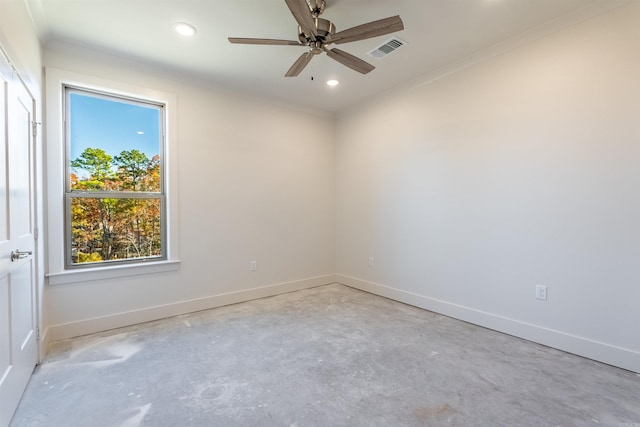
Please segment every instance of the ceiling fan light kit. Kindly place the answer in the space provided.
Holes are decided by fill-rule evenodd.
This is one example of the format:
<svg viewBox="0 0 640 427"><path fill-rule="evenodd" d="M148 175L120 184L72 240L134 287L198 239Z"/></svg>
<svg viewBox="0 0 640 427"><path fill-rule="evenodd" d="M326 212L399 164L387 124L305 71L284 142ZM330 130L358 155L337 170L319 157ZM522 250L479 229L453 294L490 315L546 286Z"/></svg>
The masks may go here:
<svg viewBox="0 0 640 427"><path fill-rule="evenodd" d="M309 51L302 54L287 71L284 77L293 77L299 75L315 55L325 53L332 59L362 74L366 74L376 68L357 57L337 48L328 49L330 44L340 44L367 39L403 30L404 26L400 16L394 16L371 22L337 32L334 24L330 21L319 17L324 11L326 7L326 0L284 0L298 24L298 41L257 38L241 38L229 37L229 42L237 44L277 45L287 45L308 47Z"/></svg>

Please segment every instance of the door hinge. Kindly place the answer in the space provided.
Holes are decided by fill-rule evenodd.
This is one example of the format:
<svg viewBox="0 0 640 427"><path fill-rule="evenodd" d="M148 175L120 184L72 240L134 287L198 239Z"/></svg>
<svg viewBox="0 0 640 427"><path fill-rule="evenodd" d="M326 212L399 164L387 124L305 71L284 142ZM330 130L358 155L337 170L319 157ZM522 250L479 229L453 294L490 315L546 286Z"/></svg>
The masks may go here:
<svg viewBox="0 0 640 427"><path fill-rule="evenodd" d="M42 122L40 122L32 121L32 135L35 137L37 137L38 133L38 126L42 124Z"/></svg>
<svg viewBox="0 0 640 427"><path fill-rule="evenodd" d="M38 227L34 227L34 231L33 236L34 234L34 238L36 241L39 237L39 229Z"/></svg>
<svg viewBox="0 0 640 427"><path fill-rule="evenodd" d="M40 338L40 328L36 328L36 340L38 340L39 342Z"/></svg>

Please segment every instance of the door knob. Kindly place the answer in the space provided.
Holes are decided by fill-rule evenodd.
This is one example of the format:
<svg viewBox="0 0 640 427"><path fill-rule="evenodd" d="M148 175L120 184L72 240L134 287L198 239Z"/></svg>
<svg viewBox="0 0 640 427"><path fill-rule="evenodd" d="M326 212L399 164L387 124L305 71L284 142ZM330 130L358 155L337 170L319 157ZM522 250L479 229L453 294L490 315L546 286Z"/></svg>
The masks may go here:
<svg viewBox="0 0 640 427"><path fill-rule="evenodd" d="M19 249L15 249L17 250L11 252L11 260L12 262L16 260L25 258L33 253L32 251L20 251Z"/></svg>

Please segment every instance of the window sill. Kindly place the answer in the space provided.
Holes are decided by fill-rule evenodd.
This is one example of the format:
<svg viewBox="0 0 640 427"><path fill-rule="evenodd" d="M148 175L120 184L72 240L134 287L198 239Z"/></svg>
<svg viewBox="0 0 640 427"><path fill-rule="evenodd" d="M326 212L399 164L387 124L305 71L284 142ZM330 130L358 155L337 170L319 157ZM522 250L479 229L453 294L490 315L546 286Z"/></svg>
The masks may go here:
<svg viewBox="0 0 640 427"><path fill-rule="evenodd" d="M80 283L83 282L115 278L172 271L178 271L180 264L180 260L172 260L170 261L163 261L105 267L73 270L69 270L57 273L51 273L46 275L49 284L54 285Z"/></svg>

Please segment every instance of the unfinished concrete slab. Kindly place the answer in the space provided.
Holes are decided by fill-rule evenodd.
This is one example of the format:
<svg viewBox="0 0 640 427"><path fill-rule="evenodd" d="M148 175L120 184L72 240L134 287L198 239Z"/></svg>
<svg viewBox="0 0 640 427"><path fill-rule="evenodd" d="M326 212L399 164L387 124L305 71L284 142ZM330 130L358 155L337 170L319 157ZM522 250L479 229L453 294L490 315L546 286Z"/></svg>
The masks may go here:
<svg viewBox="0 0 640 427"><path fill-rule="evenodd" d="M10 426L300 426L596 426L640 426L640 375L339 285L330 285L54 343L44 363L37 368Z"/></svg>

